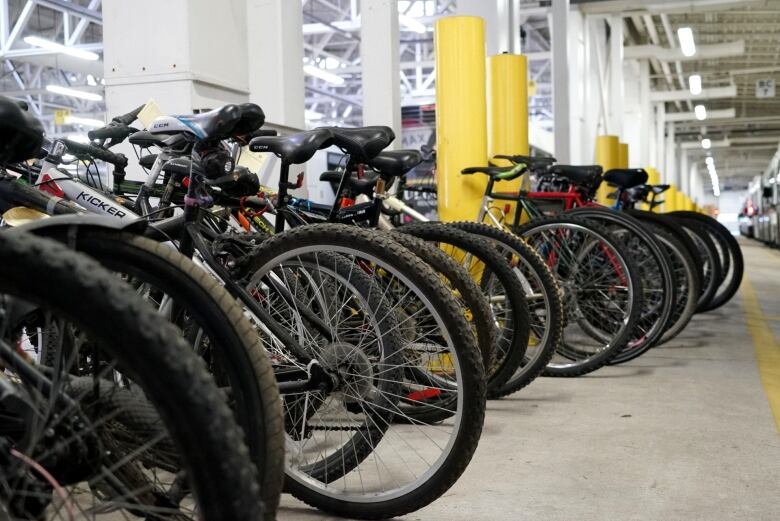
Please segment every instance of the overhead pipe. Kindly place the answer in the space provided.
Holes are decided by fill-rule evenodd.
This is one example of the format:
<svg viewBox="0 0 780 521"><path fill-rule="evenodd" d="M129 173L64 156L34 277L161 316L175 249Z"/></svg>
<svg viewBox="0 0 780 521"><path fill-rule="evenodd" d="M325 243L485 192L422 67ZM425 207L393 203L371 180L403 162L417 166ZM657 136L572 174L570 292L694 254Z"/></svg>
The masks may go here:
<svg viewBox="0 0 780 521"><path fill-rule="evenodd" d="M680 48L675 48L663 47L659 45L644 45L626 46L624 49L624 59L650 59L654 58L659 60L668 62L679 61L690 61L706 59L713 59L729 57L740 56L745 54L745 40L736 40L736 41L713 44L701 44L696 46L696 53L691 56L685 56Z"/></svg>

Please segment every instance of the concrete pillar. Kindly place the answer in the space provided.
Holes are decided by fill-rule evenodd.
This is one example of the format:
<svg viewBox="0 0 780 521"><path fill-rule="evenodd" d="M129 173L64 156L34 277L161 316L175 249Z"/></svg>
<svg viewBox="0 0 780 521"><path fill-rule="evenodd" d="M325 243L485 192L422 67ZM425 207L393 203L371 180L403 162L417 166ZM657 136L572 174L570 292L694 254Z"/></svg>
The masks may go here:
<svg viewBox="0 0 780 521"><path fill-rule="evenodd" d="M569 99L570 161L574 164L587 164L592 162L593 147L595 132L591 134L590 130L593 126L593 122L589 121L588 104L582 100L588 100L587 93L588 77L591 71L587 69L586 17L580 10L569 10L568 25L568 50L569 72L570 78L580 78L580 81L569 81Z"/></svg>
<svg viewBox="0 0 780 521"><path fill-rule="evenodd" d="M609 19L610 30L609 51L609 81L607 112L609 122L608 126L610 134L622 136L623 130L623 90L624 86L623 71L623 20L621 15L612 15Z"/></svg>
<svg viewBox="0 0 780 521"><path fill-rule="evenodd" d="M634 166L649 166L640 162L639 154L641 149L647 146L646 142L642 143L641 136L643 128L642 119L642 109L640 101L641 94L640 89L640 79L641 73L639 61L635 60L626 60L623 65L623 73L625 81L624 92L624 106L623 129L621 137L622 142L630 145L630 152L631 156L627 162Z"/></svg>
<svg viewBox="0 0 780 521"><path fill-rule="evenodd" d="M554 152L555 156L560 163L567 164L571 161L570 152L571 146L569 92L570 87L569 80L568 38L569 10L569 0L552 0L552 67L554 132L555 148Z"/></svg>
<svg viewBox="0 0 780 521"><path fill-rule="evenodd" d="M662 102L655 105L655 130L656 136L654 141L656 154L655 157L655 165L661 172L661 176L664 184L668 178L666 172L667 167L665 150L666 146L665 129L666 125L665 120L665 106Z"/></svg>
<svg viewBox="0 0 780 521"><path fill-rule="evenodd" d="M458 15L467 16L478 16L484 19L485 25L486 51L487 55L493 55L505 52L520 52L519 48L513 51L510 35L510 25L512 21L509 4L513 0L457 0L456 5ZM519 35L516 40L519 42Z"/></svg>
<svg viewBox="0 0 780 521"><path fill-rule="evenodd" d="M401 145L401 111L399 69L399 22L398 9L396 0L374 0L361 3L361 41L360 45L362 70L363 108L363 125L383 125L390 126L396 134L396 139L391 147L396 148Z"/></svg>
<svg viewBox="0 0 780 521"><path fill-rule="evenodd" d="M248 69L250 93L250 100L262 107L269 122L296 128L305 128L305 98L303 60L302 8L300 2L285 0L245 0L247 9L246 24L248 40ZM226 62L234 66L233 58L226 55L220 58ZM219 11L212 2L208 2L213 11ZM211 41L210 35L204 40Z"/></svg>
<svg viewBox="0 0 780 521"><path fill-rule="evenodd" d="M654 119L653 109L650 99L650 81L649 60L639 60L639 67L639 142L634 157L637 157L640 165L645 166L658 166L653 164L654 159L650 152L654 145L653 141L656 137L652 131Z"/></svg>
<svg viewBox="0 0 780 521"><path fill-rule="evenodd" d="M675 184L678 189L680 188L680 176L678 171L677 154L677 150L675 142L675 128L673 122L667 125L665 152L665 170L664 175L665 183L670 183Z"/></svg>
<svg viewBox="0 0 780 521"><path fill-rule="evenodd" d="M197 110L209 110L228 103L247 102L249 95L247 59L246 0L226 0L217 10L209 0L171 0L164 2L153 0L104 0L102 7L103 17L104 72L106 87L105 95L108 118L126 113L153 98L165 114L187 114ZM137 165L128 169L128 179L144 179L145 175ZM165 20L164 27L150 29L150 12L155 20ZM115 149L131 157L133 153L129 145Z"/></svg>
<svg viewBox="0 0 780 521"><path fill-rule="evenodd" d="M691 197L690 186L691 188L690 177L690 172L687 153L684 149L680 149L679 154L679 166L680 190L686 195Z"/></svg>

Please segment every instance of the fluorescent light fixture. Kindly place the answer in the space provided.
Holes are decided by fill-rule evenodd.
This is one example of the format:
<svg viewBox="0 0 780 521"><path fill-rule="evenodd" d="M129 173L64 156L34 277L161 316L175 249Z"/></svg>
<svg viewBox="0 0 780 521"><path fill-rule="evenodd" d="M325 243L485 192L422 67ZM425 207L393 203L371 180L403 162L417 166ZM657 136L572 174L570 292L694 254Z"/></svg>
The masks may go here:
<svg viewBox="0 0 780 521"><path fill-rule="evenodd" d="M304 72L310 75L321 79L335 85L343 85L345 82L344 78L313 65L307 65L309 64L303 66Z"/></svg>
<svg viewBox="0 0 780 521"><path fill-rule="evenodd" d="M689 76L689 87L691 94L696 95L701 94L702 90L702 83L701 76L697 74Z"/></svg>
<svg viewBox="0 0 780 521"><path fill-rule="evenodd" d="M50 85L52 84L46 86L46 90L53 93L93 101L101 101L104 97L97 93L83 91L66 87L59 85Z"/></svg>
<svg viewBox="0 0 780 521"><path fill-rule="evenodd" d="M695 55L696 49L692 29L689 27L682 27L678 29L677 34L681 49L684 55L688 57Z"/></svg>
<svg viewBox="0 0 780 521"><path fill-rule="evenodd" d="M101 120L96 119L79 117L75 116L68 116L64 119L66 124L75 125L80 125L98 128L105 126L105 122Z"/></svg>
<svg viewBox="0 0 780 521"><path fill-rule="evenodd" d="M704 105L699 104L694 107L694 112L697 119L698 120L705 120L707 116L707 114L706 109Z"/></svg>
<svg viewBox="0 0 780 521"><path fill-rule="evenodd" d="M701 145L703 149L710 149L712 144L710 139L709 138L705 138L701 140Z"/></svg>
<svg viewBox="0 0 780 521"><path fill-rule="evenodd" d="M66 136L67 139L80 143L85 143L83 144L91 143L89 139L86 135L82 134L71 134Z"/></svg>
<svg viewBox="0 0 780 521"><path fill-rule="evenodd" d="M91 61L95 61L99 59L99 55L93 52L67 46L48 40L34 36L28 36L23 39L27 44L60 53L69 55L78 58Z"/></svg>
<svg viewBox="0 0 780 521"><path fill-rule="evenodd" d="M92 86L97 86L97 82L95 78L92 74L88 74L86 78L87 82L87 85Z"/></svg>
<svg viewBox="0 0 780 521"><path fill-rule="evenodd" d="M399 15L399 23L403 26L412 31L418 33L423 34L427 32L427 29L425 25L416 19L409 17L405 15Z"/></svg>
<svg viewBox="0 0 780 521"><path fill-rule="evenodd" d="M706 156L705 162L708 166L708 168L711 164L714 168L714 158L710 156L708 156L707 158Z"/></svg>
<svg viewBox="0 0 780 521"><path fill-rule="evenodd" d="M324 119L325 115L321 113L307 109L306 111L305 109L305 119L314 121L315 120L319 120Z"/></svg>

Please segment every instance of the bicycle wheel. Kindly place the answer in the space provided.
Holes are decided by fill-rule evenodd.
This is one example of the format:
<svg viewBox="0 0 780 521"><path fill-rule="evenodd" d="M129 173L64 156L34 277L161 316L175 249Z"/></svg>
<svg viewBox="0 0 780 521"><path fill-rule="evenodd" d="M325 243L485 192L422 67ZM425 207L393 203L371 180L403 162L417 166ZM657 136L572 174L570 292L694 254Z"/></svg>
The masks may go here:
<svg viewBox="0 0 780 521"><path fill-rule="evenodd" d="M701 293L698 300L696 312L699 313L704 311L716 294L721 281L723 280L718 250L706 228L698 222L686 217L668 215L671 219L687 233L697 248L697 254L702 263Z"/></svg>
<svg viewBox="0 0 780 521"><path fill-rule="evenodd" d="M251 294L275 313L301 343L298 349L271 343L274 361L292 371L322 374L323 385L293 394L285 392L287 448L286 487L294 496L315 507L341 516L371 519L403 515L423 507L444 493L461 475L473 455L480 436L485 410L485 385L480 353L467 323L453 297L430 267L386 235L352 226L323 224L296 228L270 238L252 255L247 287ZM441 398L447 418L431 426L406 415L400 404L411 405L432 395ZM427 329L426 336L409 338ZM327 327L311 327L318 320Z"/></svg>
<svg viewBox="0 0 780 521"><path fill-rule="evenodd" d="M701 275L700 268L693 255L696 251L695 245L687 234L678 227L670 223L669 219L654 213L635 210L630 210L629 213L643 222L655 235L660 244L664 246L670 258L676 289L676 301L666 328L661 338L655 345L660 345L672 339L683 330L695 313L698 297L701 291Z"/></svg>
<svg viewBox="0 0 780 521"><path fill-rule="evenodd" d="M605 208L576 208L564 214L584 218L603 226L627 248L638 268L642 287L642 311L631 341L609 364L614 364L627 362L641 356L659 340L666 329L676 298L676 292L669 256L652 234L647 231L642 223L630 216Z"/></svg>
<svg viewBox="0 0 780 521"><path fill-rule="evenodd" d="M526 352L520 367L499 390L489 394L489 398L496 398L516 392L530 383L541 374L554 355L561 342L564 319L560 288L554 276L539 254L516 235L486 224L470 222L456 222L449 225L491 240L493 244L507 260L523 286L529 309L531 334Z"/></svg>
<svg viewBox="0 0 780 521"><path fill-rule="evenodd" d="M55 227L45 226L32 232L67 243L74 249L96 259L107 268L126 277L140 295L153 304L163 316L181 328L192 349L206 361L219 386L229 391L230 405L247 438L247 444L258 472L262 498L266 507L265 519L275 519L284 477L284 435L279 393L271 365L255 328L244 315L243 309L208 273L168 246L132 234L90 227Z"/></svg>
<svg viewBox="0 0 780 521"><path fill-rule="evenodd" d="M132 290L96 262L57 243L18 232L4 232L0 234L0 308L0 354L2 398L0 402L2 457L0 461L0 509L15 519L104 519L107 512L124 517L220 520L257 519L263 514L257 482L240 430L202 361L189 350L176 328L162 320ZM53 365L42 364L44 357Z"/></svg>
<svg viewBox="0 0 780 521"><path fill-rule="evenodd" d="M717 308L728 302L734 295L740 286L744 272L744 259L738 242L727 228L714 218L694 212L671 212L673 216L677 215L692 219L709 227L712 235L717 238L722 251L726 252L725 258L729 260L724 279L713 298L701 311L709 311Z"/></svg>
<svg viewBox="0 0 780 521"><path fill-rule="evenodd" d="M640 315L641 305L641 283L636 266L623 245L612 237L604 227L586 220L560 216L539 219L518 227L517 231L542 257L555 275L563 292L563 302L566 320L563 332L563 340L557 353L545 370L545 374L552 376L578 376L594 371L606 364L628 345Z"/></svg>
<svg viewBox="0 0 780 521"><path fill-rule="evenodd" d="M530 334L530 318L527 304L522 286L508 264L490 242L446 224L435 222L417 222L397 228L398 232L410 234L435 244L460 264L466 266L468 272L480 287L490 303L499 334L494 365L487 369L487 385L489 395L494 395L520 367L528 345Z"/></svg>

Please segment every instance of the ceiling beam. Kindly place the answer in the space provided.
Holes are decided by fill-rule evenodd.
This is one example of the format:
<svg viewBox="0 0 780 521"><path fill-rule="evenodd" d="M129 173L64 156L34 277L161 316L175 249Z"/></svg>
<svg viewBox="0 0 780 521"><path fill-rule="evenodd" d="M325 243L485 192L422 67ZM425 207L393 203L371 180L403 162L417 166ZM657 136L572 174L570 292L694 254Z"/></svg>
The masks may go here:
<svg viewBox="0 0 780 521"><path fill-rule="evenodd" d="M85 7L75 3L62 0L35 0L35 3L48 8L72 15L77 16L90 22L102 25L102 13L99 11Z"/></svg>
<svg viewBox="0 0 780 521"><path fill-rule="evenodd" d="M661 61L691 61L709 59L713 59L745 55L745 40L738 40L736 41L714 44L705 44L697 45L696 52L693 56L685 56L680 48L669 48L656 45L650 45L628 46L624 47L624 59L657 59Z"/></svg>
<svg viewBox="0 0 780 521"><path fill-rule="evenodd" d="M736 111L733 107L728 109L708 110L706 120L702 120L702 124L709 124L709 121L715 119L728 119L736 117ZM694 121L698 120L694 112L683 112L671 113L667 112L665 117L667 122L673 122Z"/></svg>
<svg viewBox="0 0 780 521"><path fill-rule="evenodd" d="M732 98L737 96L737 88L735 84L723 87L715 87L702 90L701 94L697 95L693 95L689 90L663 91L655 91L650 93L650 100L654 102L666 102L705 99L722 98Z"/></svg>

